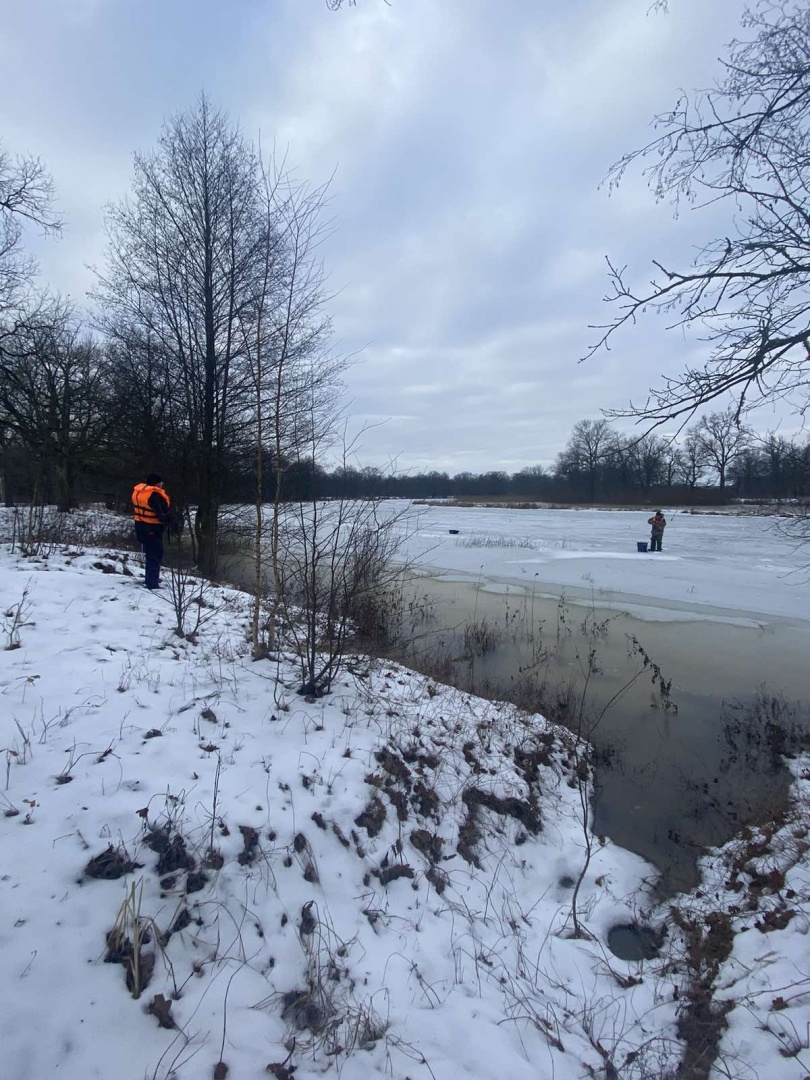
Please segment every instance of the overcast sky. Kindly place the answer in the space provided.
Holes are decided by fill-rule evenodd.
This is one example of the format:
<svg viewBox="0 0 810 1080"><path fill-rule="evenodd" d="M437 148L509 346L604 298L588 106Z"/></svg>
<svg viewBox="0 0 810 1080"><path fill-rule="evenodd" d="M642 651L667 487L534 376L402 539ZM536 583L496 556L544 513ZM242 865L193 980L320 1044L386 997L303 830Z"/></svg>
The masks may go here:
<svg viewBox="0 0 810 1080"><path fill-rule="evenodd" d="M611 196L600 184L614 159L647 141L653 115L673 105L679 88L706 87L717 77L725 43L738 33L743 0L672 0L669 15L650 14L650 0L407 0L363 0L334 14L318 0L4 0L0 39L0 138L8 151L40 154L53 174L66 229L62 239L35 243L44 280L82 303L93 279L88 266L103 259L103 207L129 187L133 152L155 144L165 115L191 106L202 88L240 124L247 136L284 148L300 176L319 184L332 175L333 234L325 247L337 352L359 356L347 379L349 410L355 427L369 422L360 453L362 464L396 460L399 469L482 470L551 463L576 421L641 397L662 372L674 373L698 345L664 329L663 318L624 332L610 353L576 364L595 334L587 325L607 319L605 255L646 279L653 256L688 261L694 246L718 227L705 212L688 212L674 222L670 207L656 204L637 174ZM796 420L764 412L758 426L794 429Z"/></svg>

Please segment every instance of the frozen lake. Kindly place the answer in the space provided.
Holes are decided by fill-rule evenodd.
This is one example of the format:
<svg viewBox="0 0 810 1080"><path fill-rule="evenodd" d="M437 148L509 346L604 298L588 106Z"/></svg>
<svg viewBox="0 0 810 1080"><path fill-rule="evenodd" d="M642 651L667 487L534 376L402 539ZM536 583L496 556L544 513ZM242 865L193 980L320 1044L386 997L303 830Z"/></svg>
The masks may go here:
<svg viewBox="0 0 810 1080"><path fill-rule="evenodd" d="M637 553L636 542L650 540L647 519L654 511L566 510L519 510L412 505L403 526L406 553L420 566L435 572L455 572L475 581L481 576L493 585L506 584L531 589L534 584L564 588L569 595L590 599L593 594L601 607L616 602L645 619L742 619L747 624L767 623L761 615L808 621L808 584L810 580L810 548L802 549L778 533L782 518L699 514L664 509L668 521L662 553Z"/></svg>
<svg viewBox="0 0 810 1080"><path fill-rule="evenodd" d="M667 890L692 884L698 848L724 840L744 817L767 811L774 798L774 780L736 759L727 742L725 722L741 716L759 691L805 702L810 698L807 665L810 654L809 551L804 551L778 533L778 518L693 514L668 511L663 554L638 554L636 541L649 539L648 511L516 510L415 505L400 523L404 552L420 576L416 589L436 598L435 633L425 639L425 651L448 655L461 652L460 627L473 619L497 629L498 647L476 661L473 689L487 685L507 698L531 662L529 645L509 630L519 621L535 625L556 654L548 674L561 683L580 678L589 641L578 628L610 619L609 632L598 640L600 674L589 683L596 709L622 687L638 663L628 656L628 640L635 635L672 684L677 713L662 711L647 679L638 682L610 709L593 740L612 752L614 765L600 774L595 828L649 859L662 870ZM558 636L561 605L569 630Z"/></svg>

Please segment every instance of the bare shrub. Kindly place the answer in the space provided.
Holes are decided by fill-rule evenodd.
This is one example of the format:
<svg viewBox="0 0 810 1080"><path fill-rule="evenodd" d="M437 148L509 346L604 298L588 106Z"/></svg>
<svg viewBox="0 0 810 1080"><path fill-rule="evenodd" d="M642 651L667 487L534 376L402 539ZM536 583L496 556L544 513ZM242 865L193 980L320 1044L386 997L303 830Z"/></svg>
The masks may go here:
<svg viewBox="0 0 810 1080"><path fill-rule="evenodd" d="M456 546L464 548L484 548L489 549L500 548L523 549L533 549L537 547L536 543L529 538L525 537L497 536L495 535L478 534L474 535L457 537L455 541Z"/></svg>
<svg viewBox="0 0 810 1080"><path fill-rule="evenodd" d="M256 1007L281 1006L281 1014L289 1029L285 1044L314 1056L323 1055L327 1061L345 1062L347 1057L358 1050L369 1050L386 1035L388 1020L380 1015L373 998L358 999L355 995L356 982L351 976L348 960L353 941L342 941L329 922L323 920L314 902L303 905L299 921L299 937L306 959L305 974L301 985L282 994L275 994L259 1003Z"/></svg>
<svg viewBox="0 0 810 1080"><path fill-rule="evenodd" d="M751 770L767 769L771 773L780 771L785 757L791 758L810 749L810 728L807 710L788 702L783 695L761 689L750 704L742 706L725 703L723 720L723 736L728 748L727 767L741 761Z"/></svg>
<svg viewBox="0 0 810 1080"><path fill-rule="evenodd" d="M377 602L371 598L397 586L407 568L392 562L401 542L396 526L402 515L382 516L375 500L356 501L340 500L326 504L299 504L286 515L280 534L280 599L289 637L299 661L301 677L300 694L318 696L327 692L342 664L351 640L358 613L367 619Z"/></svg>
<svg viewBox="0 0 810 1080"><path fill-rule="evenodd" d="M42 536L44 524L44 508L41 504L33 503L24 509L15 506L13 514L11 536L11 547L12 553L19 548L20 553L27 557L41 554Z"/></svg>
<svg viewBox="0 0 810 1080"><path fill-rule="evenodd" d="M167 563L169 586L169 596L174 615L175 623L174 631L177 636L189 641L194 642L199 631L205 622L209 621L219 608L211 602L214 591L212 583L195 572L193 564L193 553L185 549L179 536L172 539L169 545L170 557Z"/></svg>
<svg viewBox="0 0 810 1080"><path fill-rule="evenodd" d="M10 543L13 552L18 550L24 557L46 557L56 551L68 548L101 547L119 550L138 550L129 517L93 508L66 513L57 511L55 507L33 502L29 506L15 507L8 516L0 520L0 537Z"/></svg>
<svg viewBox="0 0 810 1080"><path fill-rule="evenodd" d="M481 619L468 622L464 628L464 655L468 658L482 657L495 651L501 638L499 632L484 616Z"/></svg>
<svg viewBox="0 0 810 1080"><path fill-rule="evenodd" d="M144 919L141 914L141 907L143 891L143 878L137 884L133 883L119 910L114 926L107 934L107 952L105 956L105 962L122 964L125 969L127 987L136 1000L149 983L153 974L155 962L154 952L149 951L145 948L154 937L147 933Z"/></svg>
<svg viewBox="0 0 810 1080"><path fill-rule="evenodd" d="M25 586L19 601L11 605L0 614L0 629L6 640L4 647L6 651L14 650L21 647L20 631L24 626L33 625L30 618L32 610L32 605L30 599L30 580Z"/></svg>

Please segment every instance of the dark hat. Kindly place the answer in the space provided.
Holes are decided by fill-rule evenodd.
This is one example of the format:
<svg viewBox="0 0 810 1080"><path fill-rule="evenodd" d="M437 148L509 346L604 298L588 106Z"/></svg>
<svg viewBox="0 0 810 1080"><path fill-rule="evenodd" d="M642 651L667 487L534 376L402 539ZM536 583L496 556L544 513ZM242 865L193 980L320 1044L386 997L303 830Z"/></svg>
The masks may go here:
<svg viewBox="0 0 810 1080"><path fill-rule="evenodd" d="M146 483L150 485L156 485L162 483L162 478L160 474L156 473L149 473L146 477Z"/></svg>

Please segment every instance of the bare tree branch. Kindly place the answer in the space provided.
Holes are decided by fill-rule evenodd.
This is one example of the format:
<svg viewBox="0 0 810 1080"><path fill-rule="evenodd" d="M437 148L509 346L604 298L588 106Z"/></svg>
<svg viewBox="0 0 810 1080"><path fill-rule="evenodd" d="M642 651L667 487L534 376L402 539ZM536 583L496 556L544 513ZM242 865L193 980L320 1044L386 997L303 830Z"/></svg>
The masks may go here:
<svg viewBox="0 0 810 1080"><path fill-rule="evenodd" d="M689 269L676 268L664 260L655 260L652 280L640 289L629 281L626 270L608 260L610 287L604 299L616 312L609 322L593 327L601 332L586 356L610 345L617 331L656 311L668 317L667 327L691 330L706 344L707 358L650 390L648 399L611 415L636 416L655 426L685 416L724 395L733 396L735 418L763 400L786 399L802 413L810 400L810 49L810 8L790 0L762 0L742 18L748 39L731 42L718 85L691 97L683 92L672 111L655 118L656 136L640 149L622 157L609 171L609 188L619 184L629 168L640 163L656 199L671 201L676 213L682 204L696 206L727 202L734 213L730 234L707 242Z"/></svg>

